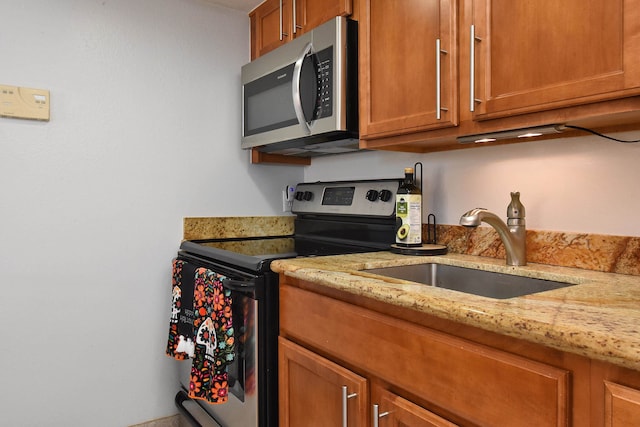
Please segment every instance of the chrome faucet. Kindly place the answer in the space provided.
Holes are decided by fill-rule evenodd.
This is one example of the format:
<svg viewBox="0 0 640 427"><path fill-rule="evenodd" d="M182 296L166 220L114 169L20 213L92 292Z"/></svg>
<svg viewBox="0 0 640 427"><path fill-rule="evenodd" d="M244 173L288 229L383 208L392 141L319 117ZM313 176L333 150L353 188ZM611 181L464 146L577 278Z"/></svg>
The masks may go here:
<svg viewBox="0 0 640 427"><path fill-rule="evenodd" d="M511 202L508 206L507 211L507 225L496 215L483 208L475 208L463 214L460 220L460 225L468 227L477 227L484 221L493 227L498 233L504 245L506 253L506 261L507 265L518 266L522 266L526 265L526 236L525 209L519 198L521 193L517 192L511 192Z"/></svg>

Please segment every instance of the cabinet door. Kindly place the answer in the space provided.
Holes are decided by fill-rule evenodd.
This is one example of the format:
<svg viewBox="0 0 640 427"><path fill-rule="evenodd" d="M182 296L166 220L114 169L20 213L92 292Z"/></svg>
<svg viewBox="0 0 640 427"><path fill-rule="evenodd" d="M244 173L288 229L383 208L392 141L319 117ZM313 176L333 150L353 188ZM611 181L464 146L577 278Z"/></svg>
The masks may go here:
<svg viewBox="0 0 640 427"><path fill-rule="evenodd" d="M423 401L467 421L469 425L496 426L569 426L570 403L569 384L571 375L569 371L462 339L334 299L280 283L280 333L299 340L313 348L321 349L336 360L340 360L400 389L409 391ZM283 281L293 281L287 277Z"/></svg>
<svg viewBox="0 0 640 427"><path fill-rule="evenodd" d="M377 412L379 427L401 427L405 426L418 427L455 427L456 425L441 417L389 391L375 386L372 391L372 404L377 406L377 410L374 409L373 416L375 417ZM375 425L375 418L373 425Z"/></svg>
<svg viewBox="0 0 640 427"><path fill-rule="evenodd" d="M605 382L605 427L628 427L637 426L640 421L640 390L634 389L606 381Z"/></svg>
<svg viewBox="0 0 640 427"><path fill-rule="evenodd" d="M461 47L475 59L470 68L470 78L474 83L465 107L474 110L474 119L502 117L575 105L640 94L640 0L593 0L586 3L582 0L546 0L524 1L502 0L473 0L473 26L475 37L466 28ZM461 79L466 74L463 69Z"/></svg>
<svg viewBox="0 0 640 427"><path fill-rule="evenodd" d="M454 74L456 66L455 22L456 0L405 0L401 2L385 0L362 0L360 4L360 132L362 137L369 138L396 135L456 125L457 121L457 95Z"/></svg>
<svg viewBox="0 0 640 427"><path fill-rule="evenodd" d="M261 4L250 14L251 24L251 56L252 60L282 45L291 40L290 34L291 20L291 7L290 0L267 0Z"/></svg>
<svg viewBox="0 0 640 427"><path fill-rule="evenodd" d="M366 379L283 338L279 338L279 427L313 427L342 426L345 415L348 427L365 427L367 423L368 384Z"/></svg>
<svg viewBox="0 0 640 427"><path fill-rule="evenodd" d="M294 38L298 35L302 34L328 21L337 16L347 16L352 14L352 0L291 0L293 5L293 17L294 15L293 30Z"/></svg>

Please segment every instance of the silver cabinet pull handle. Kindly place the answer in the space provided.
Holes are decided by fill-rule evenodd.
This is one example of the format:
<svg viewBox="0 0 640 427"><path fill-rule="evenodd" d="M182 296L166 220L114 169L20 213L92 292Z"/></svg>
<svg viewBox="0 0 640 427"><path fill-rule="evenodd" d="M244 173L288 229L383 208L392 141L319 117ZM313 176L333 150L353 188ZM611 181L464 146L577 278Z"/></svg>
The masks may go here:
<svg viewBox="0 0 640 427"><path fill-rule="evenodd" d="M447 111L447 108L442 108L441 101L441 55L449 53L445 50L441 50L441 40L436 38L436 119L441 120L441 111Z"/></svg>
<svg viewBox="0 0 640 427"><path fill-rule="evenodd" d="M297 14L296 5L297 1L296 0L292 0L293 6L293 29L293 34L295 35L297 31L297 21L296 23L297 18Z"/></svg>
<svg viewBox="0 0 640 427"><path fill-rule="evenodd" d="M279 0L279 18L280 32L279 41L283 41L284 36L286 36L289 34L284 33L283 22L283 0Z"/></svg>
<svg viewBox="0 0 640 427"><path fill-rule="evenodd" d="M472 113L475 109L475 62L475 25L471 25L470 30L470 110Z"/></svg>
<svg viewBox="0 0 640 427"><path fill-rule="evenodd" d="M439 120L441 119L441 61L440 54L441 39L436 39L436 119Z"/></svg>
<svg viewBox="0 0 640 427"><path fill-rule="evenodd" d="M388 411L381 413L379 411L379 405L375 404L373 406L373 427L379 427L379 419L388 415L390 415Z"/></svg>
<svg viewBox="0 0 640 427"><path fill-rule="evenodd" d="M342 386L342 425L343 427L347 427L347 422L348 416L347 418L348 408L348 404L347 400L352 398L357 397L357 393L353 393L349 394L347 388L347 386Z"/></svg>
<svg viewBox="0 0 640 427"><path fill-rule="evenodd" d="M470 111L473 112L475 111L475 103L481 101L475 98L475 45L476 41L481 41L483 40L475 35L475 25L471 25L470 30Z"/></svg>
<svg viewBox="0 0 640 427"><path fill-rule="evenodd" d="M282 41L283 39L283 15L282 4L282 0L280 0L279 3L279 32L280 30L279 40Z"/></svg>

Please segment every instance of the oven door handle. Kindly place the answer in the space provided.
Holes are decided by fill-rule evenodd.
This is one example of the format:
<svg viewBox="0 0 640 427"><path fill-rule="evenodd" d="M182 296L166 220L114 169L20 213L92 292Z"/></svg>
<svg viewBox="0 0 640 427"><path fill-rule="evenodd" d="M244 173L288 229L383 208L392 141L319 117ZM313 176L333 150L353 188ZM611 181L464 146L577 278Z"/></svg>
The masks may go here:
<svg viewBox="0 0 640 427"><path fill-rule="evenodd" d="M227 277L222 279L222 282L224 287L233 291L247 292L251 292L255 290L256 286L256 280L252 279L253 280L240 280L232 279Z"/></svg>

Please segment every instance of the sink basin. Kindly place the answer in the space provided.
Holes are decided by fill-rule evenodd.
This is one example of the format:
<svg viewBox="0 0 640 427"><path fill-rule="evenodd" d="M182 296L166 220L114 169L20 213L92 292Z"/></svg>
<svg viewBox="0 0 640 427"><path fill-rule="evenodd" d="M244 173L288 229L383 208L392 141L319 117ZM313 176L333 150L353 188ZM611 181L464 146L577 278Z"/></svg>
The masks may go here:
<svg viewBox="0 0 640 427"><path fill-rule="evenodd" d="M433 263L362 270L370 273L424 284L496 299L506 299L571 286L575 284L526 277Z"/></svg>

